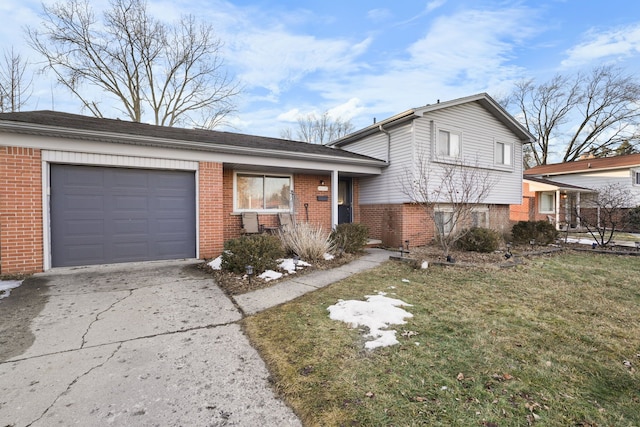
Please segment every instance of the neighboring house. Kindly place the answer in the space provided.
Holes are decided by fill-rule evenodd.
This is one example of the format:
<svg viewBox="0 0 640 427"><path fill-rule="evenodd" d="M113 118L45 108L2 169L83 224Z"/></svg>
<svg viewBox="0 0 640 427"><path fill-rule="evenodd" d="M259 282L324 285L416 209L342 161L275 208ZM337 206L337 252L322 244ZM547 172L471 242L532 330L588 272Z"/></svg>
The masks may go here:
<svg viewBox="0 0 640 427"><path fill-rule="evenodd" d="M524 172L523 185L524 197L521 204L512 206L511 211L511 219L515 221L524 220L549 220L554 223L559 230L567 225L571 228L580 228L580 222L576 213L587 206L589 197L595 193L597 189L609 184L615 184L628 189L632 197L632 201L628 208L634 207L640 204L640 153L621 156L602 158L587 158L576 161L556 164L542 165L528 169Z"/></svg>
<svg viewBox="0 0 640 427"><path fill-rule="evenodd" d="M361 216L357 202L360 177L379 176L387 166L385 160L319 145L224 132L163 127L117 120L103 119L50 111L0 113L0 272L4 274L39 272L54 267L154 260L215 257L221 253L224 241L241 235L241 212L258 211L260 223L277 227L277 212L294 212L299 219L321 225L328 231L339 222L359 221Z"/></svg>
<svg viewBox="0 0 640 427"><path fill-rule="evenodd" d="M403 179L419 170L419 161L426 162L431 176L437 177L447 165L461 163L487 172L489 178L494 185L485 200L475 208L471 226L484 226L503 232L510 232L509 205L519 203L522 199L522 145L533 142L534 137L493 99L485 93L476 95L412 109L373 124L368 127L340 139L330 144L334 147L386 160L389 166L379 175L372 175L360 178L359 185L360 221L369 227L371 237L379 239L387 246L398 247L408 240L412 246L429 244L435 236L433 221L429 220L423 208L402 191ZM450 206L442 199L434 216L450 214ZM440 184L434 179L433 185Z"/></svg>

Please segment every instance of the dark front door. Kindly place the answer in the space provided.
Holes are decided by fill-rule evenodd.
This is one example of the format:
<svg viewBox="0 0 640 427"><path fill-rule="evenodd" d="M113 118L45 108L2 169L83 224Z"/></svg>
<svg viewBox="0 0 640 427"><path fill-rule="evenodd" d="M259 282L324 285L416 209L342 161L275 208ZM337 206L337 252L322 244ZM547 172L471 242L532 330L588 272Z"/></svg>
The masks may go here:
<svg viewBox="0 0 640 427"><path fill-rule="evenodd" d="M51 164L51 246L53 267L170 259L194 258L196 245L195 178L194 172L187 171L155 170Z"/></svg>
<svg viewBox="0 0 640 427"><path fill-rule="evenodd" d="M352 182L350 178L343 178L338 180L338 222L339 224L352 222Z"/></svg>

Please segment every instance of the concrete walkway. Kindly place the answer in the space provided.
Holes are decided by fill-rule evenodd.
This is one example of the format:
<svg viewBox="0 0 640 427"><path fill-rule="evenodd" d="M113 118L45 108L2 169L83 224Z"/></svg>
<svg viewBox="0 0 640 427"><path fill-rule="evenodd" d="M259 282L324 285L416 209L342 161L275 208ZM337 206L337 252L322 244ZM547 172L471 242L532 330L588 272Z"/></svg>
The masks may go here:
<svg viewBox="0 0 640 427"><path fill-rule="evenodd" d="M333 270L313 272L264 289L236 297L235 305L218 287L212 277L197 268L198 260L147 263L53 270L28 279L0 303L0 426L47 426L51 425L120 426L182 425L205 426L301 426L300 421L272 390L266 366L243 332L239 322L243 316L256 313L375 266L388 259L390 252L371 248L363 257Z"/></svg>
<svg viewBox="0 0 640 427"><path fill-rule="evenodd" d="M274 306L287 302L307 293L334 283L356 273L371 269L388 260L389 256L398 253L372 248L367 250L366 254L348 264L329 270L316 271L280 282L270 287L236 296L233 298L245 315L251 315Z"/></svg>

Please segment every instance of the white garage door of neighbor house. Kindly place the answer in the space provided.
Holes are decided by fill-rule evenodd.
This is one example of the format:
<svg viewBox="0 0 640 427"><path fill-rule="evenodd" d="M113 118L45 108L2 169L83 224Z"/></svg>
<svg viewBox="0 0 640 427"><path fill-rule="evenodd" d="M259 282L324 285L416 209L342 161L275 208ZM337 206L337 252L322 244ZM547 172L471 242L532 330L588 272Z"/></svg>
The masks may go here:
<svg viewBox="0 0 640 427"><path fill-rule="evenodd" d="M195 172L189 171L159 170L52 164L50 170L50 210L52 266L57 267L187 258L194 258L196 254L196 225Z"/></svg>

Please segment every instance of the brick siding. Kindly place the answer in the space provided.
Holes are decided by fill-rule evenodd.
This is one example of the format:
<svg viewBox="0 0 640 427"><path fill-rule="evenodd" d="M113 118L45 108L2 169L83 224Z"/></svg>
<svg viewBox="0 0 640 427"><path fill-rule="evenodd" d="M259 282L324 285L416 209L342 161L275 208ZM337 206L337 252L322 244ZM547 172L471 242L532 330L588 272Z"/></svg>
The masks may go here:
<svg viewBox="0 0 640 427"><path fill-rule="evenodd" d="M224 235L223 216L221 206L224 206L223 177L223 167L221 163L201 162L199 164L199 252L200 258L212 258L217 256L223 251L223 241Z"/></svg>
<svg viewBox="0 0 640 427"><path fill-rule="evenodd" d="M39 149L8 147L0 147L0 257L1 261L0 270L1 274L13 274L37 272L43 270L42 192L42 174L41 153Z"/></svg>
<svg viewBox="0 0 640 427"><path fill-rule="evenodd" d="M329 233L332 228L331 219L331 192L317 190L321 180L330 188L332 179L326 175L293 174L293 180L295 215L296 221L308 222L320 226ZM225 168L223 175L223 206L224 228L224 241L241 236L242 223L240 214L233 211L233 184L234 170ZM278 227L279 223L277 213L258 213L259 224L269 227ZM328 196L328 201L321 201L317 200L317 196Z"/></svg>
<svg viewBox="0 0 640 427"><path fill-rule="evenodd" d="M369 238L382 240L383 245L391 248L395 248L405 244L408 239L410 246L421 246L433 243L435 235L435 227L431 218L421 205L414 204L379 204L375 205L360 205L361 222L369 228ZM510 233L509 210L509 205L489 205L489 227L502 233ZM467 224L459 224L459 227L470 226Z"/></svg>

